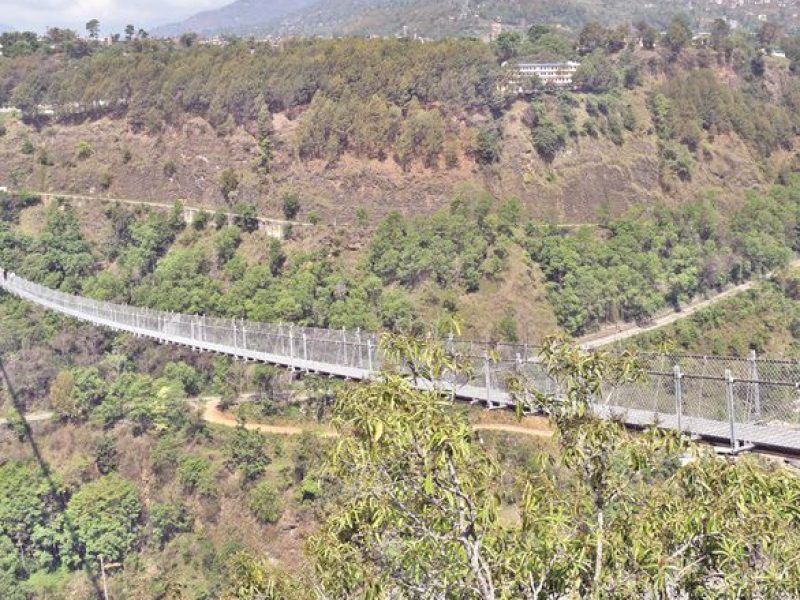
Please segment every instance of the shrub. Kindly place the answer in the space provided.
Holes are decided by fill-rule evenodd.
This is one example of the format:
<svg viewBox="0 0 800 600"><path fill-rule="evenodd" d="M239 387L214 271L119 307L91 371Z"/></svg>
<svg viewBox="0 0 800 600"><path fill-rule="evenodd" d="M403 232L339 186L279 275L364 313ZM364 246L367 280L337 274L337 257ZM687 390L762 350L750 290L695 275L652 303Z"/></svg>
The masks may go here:
<svg viewBox="0 0 800 600"><path fill-rule="evenodd" d="M272 484L268 482L261 482L252 489L248 495L248 505L252 513L257 519L263 523L274 523L278 521L282 512L282 508L279 494Z"/></svg>
<svg viewBox="0 0 800 600"><path fill-rule="evenodd" d="M221 210L217 210L214 215L214 224L217 229L221 229L228 224L228 218L226 214Z"/></svg>
<svg viewBox="0 0 800 600"><path fill-rule="evenodd" d="M300 210L300 200L296 194L286 194L283 199L283 212L287 220L294 220L297 216Z"/></svg>
<svg viewBox="0 0 800 600"><path fill-rule="evenodd" d="M54 163L45 149L42 149L39 153L38 160L39 164L43 166L53 166Z"/></svg>
<svg viewBox="0 0 800 600"><path fill-rule="evenodd" d="M90 143L86 141L80 141L76 146L75 150L78 159L85 160L91 157L93 153L93 149Z"/></svg>
<svg viewBox="0 0 800 600"><path fill-rule="evenodd" d="M477 137L475 151L476 160L481 164L489 164L497 162L500 158L502 147L502 137L499 131L495 128L485 128L480 131Z"/></svg>
<svg viewBox="0 0 800 600"><path fill-rule="evenodd" d="M150 514L150 520L152 527L152 531L153 539L162 547L179 533L183 533L191 531L193 527L193 519L187 507L181 503L166 503L162 504L154 504L151 509Z"/></svg>
<svg viewBox="0 0 800 600"><path fill-rule="evenodd" d="M21 150L22 154L29 155L34 154L35 150L34 146L30 140L25 140L22 145Z"/></svg>
<svg viewBox="0 0 800 600"><path fill-rule="evenodd" d="M118 466L118 455L114 438L110 436L104 436L99 442L95 450L95 463L100 473L106 475L116 470Z"/></svg>
<svg viewBox="0 0 800 600"><path fill-rule="evenodd" d="M177 166L175 162L170 159L165 162L163 166L163 172L166 177L171 179L177 172Z"/></svg>
<svg viewBox="0 0 800 600"><path fill-rule="evenodd" d="M192 224L195 229L199 231L205 229L210 219L209 213L205 211L200 211L195 214L193 219Z"/></svg>
<svg viewBox="0 0 800 600"><path fill-rule="evenodd" d="M308 477L306 477L302 482L296 493L297 500L303 503L316 501L321 495L321 487L317 479Z"/></svg>
<svg viewBox="0 0 800 600"><path fill-rule="evenodd" d="M369 221L368 213L365 208L359 207L356 212L356 219L359 225L363 227L367 225Z"/></svg>
<svg viewBox="0 0 800 600"><path fill-rule="evenodd" d="M205 458L194 456L186 456L180 460L177 473L178 479L186 491L199 494L205 496L214 496L216 493L216 488L212 474L210 464Z"/></svg>
<svg viewBox="0 0 800 600"><path fill-rule="evenodd" d="M497 333L501 341L509 343L517 343L519 340L517 324L513 317L507 316L499 321L497 325Z"/></svg>
<svg viewBox="0 0 800 600"><path fill-rule="evenodd" d="M105 171L100 175L99 182L100 187L104 190L108 190L111 186L113 182L113 175L109 171Z"/></svg>
<svg viewBox="0 0 800 600"><path fill-rule="evenodd" d="M271 461L266 452L266 438L260 432L247 430L244 426L239 425L227 444L228 459L227 463L230 468L242 470L246 481L252 481L262 475Z"/></svg>
<svg viewBox="0 0 800 600"><path fill-rule="evenodd" d="M222 195L226 200L230 200L231 198L238 189L240 185L240 179L236 172L233 169L229 168L223 171L220 176L220 184Z"/></svg>
<svg viewBox="0 0 800 600"><path fill-rule="evenodd" d="M311 225L315 225L315 226L320 224L322 220L319 214L315 212L311 212L308 216L308 220Z"/></svg>

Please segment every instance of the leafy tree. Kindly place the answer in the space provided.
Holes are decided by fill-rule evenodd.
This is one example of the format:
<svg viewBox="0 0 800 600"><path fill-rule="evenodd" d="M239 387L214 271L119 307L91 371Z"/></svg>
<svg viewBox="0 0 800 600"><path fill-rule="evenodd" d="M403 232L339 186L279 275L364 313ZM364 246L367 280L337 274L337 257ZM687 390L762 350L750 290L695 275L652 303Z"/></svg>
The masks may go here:
<svg viewBox="0 0 800 600"><path fill-rule="evenodd" d="M4 572L11 578L27 569L34 570L58 565L61 533L60 507L67 495L57 476L52 483L34 465L11 460L0 467L0 548L12 547L10 554L0 553L0 582Z"/></svg>
<svg viewBox="0 0 800 600"><path fill-rule="evenodd" d="M96 19L92 19L86 23L85 28L89 35L90 39L97 40L99 36L100 22Z"/></svg>
<svg viewBox="0 0 800 600"><path fill-rule="evenodd" d="M665 42L675 56L679 54L683 49L692 39L692 32L689 18L685 15L677 15L671 21L664 38Z"/></svg>
<svg viewBox="0 0 800 600"><path fill-rule="evenodd" d="M559 151L566 144L566 136L564 130L547 118L540 120L534 128L532 134L534 147L539 155L547 162L552 162Z"/></svg>
<svg viewBox="0 0 800 600"><path fill-rule="evenodd" d="M199 37L197 33L188 32L181 35L179 39L180 45L185 48L190 48L196 44Z"/></svg>
<svg viewBox="0 0 800 600"><path fill-rule="evenodd" d="M271 462L266 450L266 438L259 431L249 431L241 423L226 444L228 459L227 463L230 468L241 470L246 481L252 481L261 476Z"/></svg>
<svg viewBox="0 0 800 600"><path fill-rule="evenodd" d="M138 532L142 511L141 503L134 486L114 473L84 485L70 500L67 506L66 517L74 528L77 546L72 550L94 563L98 563L101 557L108 562L118 562L125 558L133 548L138 536Z"/></svg>
<svg viewBox="0 0 800 600"><path fill-rule="evenodd" d="M133 24L127 24L124 31L125 33L125 38L127 42L129 42L133 40L135 33L136 30Z"/></svg>
<svg viewBox="0 0 800 600"><path fill-rule="evenodd" d="M66 370L61 370L51 384L50 391L50 399L51 405L59 414L68 418L72 417L77 412L73 397L74 379L71 373Z"/></svg>
<svg viewBox="0 0 800 600"><path fill-rule="evenodd" d="M643 47L649 50L653 50L660 37L659 32L645 21L641 21L636 24L636 28L641 38Z"/></svg>
<svg viewBox="0 0 800 600"><path fill-rule="evenodd" d="M590 53L596 50L605 48L609 41L609 31L598 22L594 21L585 25L581 31L578 40L581 48L585 53Z"/></svg>
<svg viewBox="0 0 800 600"><path fill-rule="evenodd" d="M549 397L520 382L509 381L523 406L545 411L558 431L559 453L520 480L519 521L510 524L499 519L501 486L499 466L439 393L418 391L410 381L394 373L343 394L336 406L336 423L343 435L336 452L330 458L330 471L343 485L343 495L309 547L316 569L313 583L322 593L335 597L434 597L451 594L459 598L578 597L584 598L641 597L651 593L687 597L792 594L800 587L800 569L796 564L781 570L800 543L793 512L800 485L795 477L751 461L726 462L675 434L653 430L632 434L617 422L598 420L589 405L606 390L641 377L634 357L583 352L555 337L544 344L543 363L565 393ZM389 353L417 366L410 371L436 373L432 381L458 367L443 349L418 342L388 341ZM763 535L774 526L781 533Z"/></svg>
<svg viewBox="0 0 800 600"><path fill-rule="evenodd" d="M726 50L730 42L730 35L731 29L727 20L723 19L716 19L713 23L711 29L711 47L720 52Z"/></svg>
<svg viewBox="0 0 800 600"><path fill-rule="evenodd" d="M614 64L601 52L596 52L583 60L574 77L574 83L579 86L589 91L600 93L605 93L614 89L620 85L620 76Z"/></svg>
<svg viewBox="0 0 800 600"><path fill-rule="evenodd" d="M762 47L768 50L774 47L775 44L779 41L783 34L782 27L777 23L768 21L762 24L758 32L758 40Z"/></svg>
<svg viewBox="0 0 800 600"><path fill-rule="evenodd" d="M502 32L493 43L493 50L499 62L502 63L506 62L517 55L519 45L522 39L518 32Z"/></svg>
<svg viewBox="0 0 800 600"><path fill-rule="evenodd" d="M193 367L185 362L171 362L165 365L163 374L165 379L179 382L184 390L184 393L190 396L195 396L200 393L200 390L203 383L203 378L199 372Z"/></svg>

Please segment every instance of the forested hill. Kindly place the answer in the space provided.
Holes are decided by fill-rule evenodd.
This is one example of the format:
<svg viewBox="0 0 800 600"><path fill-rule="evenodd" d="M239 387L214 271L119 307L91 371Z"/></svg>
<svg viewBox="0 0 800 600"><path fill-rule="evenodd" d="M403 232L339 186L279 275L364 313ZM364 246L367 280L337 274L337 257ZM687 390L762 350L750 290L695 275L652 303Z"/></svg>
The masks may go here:
<svg viewBox="0 0 800 600"><path fill-rule="evenodd" d="M137 38L108 47L94 46L59 29L49 42L7 34L0 39L8 56L0 60L0 104L19 107L26 119L5 123L0 177L11 186L164 201L182 197L213 208L243 200L256 203L263 213L276 213L283 195L303 189L303 219L314 213L329 221L353 221L361 208L374 220L398 209L409 214L436 211L462 184L472 182L498 199L517 196L534 216L571 223L596 222L602 214L620 214L634 204L693 199L700 192L717 192L730 201L741 200L745 190L762 187L793 167L794 132L800 125L800 83L791 66L800 56L795 37L779 41L788 48L789 60L764 56L762 40L721 28L709 42L693 45L688 25L677 19L662 41L654 27L640 26L644 46L626 44L625 28L590 25L579 32L536 26L524 36L509 33L491 45L465 38L424 44L407 40L319 40L287 42L279 47L241 41L224 46L197 46L190 35L180 44ZM540 89L532 98L519 97L508 85L509 71L500 65L509 60L580 60L575 82L581 91Z"/></svg>
<svg viewBox="0 0 800 600"><path fill-rule="evenodd" d="M660 29L666 29L671 18L678 13L687 13L696 29L708 30L714 19L722 17L737 20L743 27L754 29L760 27L759 14L791 31L798 26L797 14L791 3L767 3L702 0L691 2L684 0L659 0L652 2L617 0L598 2L591 0L528 1L508 0L442 0L436 3L425 0L306 0L290 3L280 0L238 0L220 9L205 12L184 22L155 30L155 35L172 36L191 31L205 34L272 35L400 35L405 28L409 35L437 38L454 35L487 36L492 23L500 21L508 28L521 30L534 23L559 25L579 28L591 21L613 24L646 20Z"/></svg>
<svg viewBox="0 0 800 600"><path fill-rule="evenodd" d="M318 0L238 0L217 10L208 10L197 14L182 22L161 27L152 32L156 35L167 37L179 35L188 32L194 32L200 34L214 34L227 33L246 34L276 26L284 18L291 14L310 7L315 4Z"/></svg>
<svg viewBox="0 0 800 600"><path fill-rule="evenodd" d="M135 38L104 48L58 30L43 45L34 37L0 37L10 56L0 60L0 103L18 106L22 115L0 115L0 185L11 188L187 203L210 211L174 250L194 249L168 258L170 244L122 215L112 216L111 233L97 233L102 210L86 215L87 236L113 248L131 243L136 259L125 267L109 255L95 268L110 271L101 280L104 298L135 294L166 309L335 327L390 328L436 321L452 314L472 324L474 336L531 339L559 327L579 335L611 321L640 319L781 267L797 249L797 133L800 129L800 39L733 33L720 21L710 39L694 42L687 21L674 19L663 37L652 26L639 26L640 42L628 43L624 28L592 24L575 33L536 25L523 35L508 34L492 44L461 38L428 43L406 40L304 40L279 45L238 40L223 46L196 45L192 35L177 43ZM213 211L238 213L245 228L255 214L311 222L307 237L293 235L290 259L257 241L245 242L214 218L214 234L207 225ZM531 79L532 95L515 94L503 63L521 60L579 60L574 89L553 89ZM275 265L245 293L231 287L262 260ZM31 215L20 220L21 233L36 232L42 218ZM780 43L789 58L770 56L766 50ZM222 288L205 280L212 261ZM251 294L252 305L231 307L231 300ZM28 241L11 244L24 257ZM28 264L36 280L41 264ZM249 250L234 257L240 243Z"/></svg>

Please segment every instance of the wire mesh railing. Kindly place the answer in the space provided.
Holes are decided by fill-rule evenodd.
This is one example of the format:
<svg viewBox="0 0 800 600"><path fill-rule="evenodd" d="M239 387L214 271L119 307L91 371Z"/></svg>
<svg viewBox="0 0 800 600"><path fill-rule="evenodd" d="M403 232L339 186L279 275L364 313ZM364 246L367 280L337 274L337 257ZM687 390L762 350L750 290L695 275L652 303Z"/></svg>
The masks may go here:
<svg viewBox="0 0 800 600"><path fill-rule="evenodd" d="M607 389L596 401L598 412L621 419L631 425L647 426L655 423L695 435L728 441L734 451L750 445L769 446L800 452L800 362L760 359L753 353L745 358L686 355L641 354L640 358L647 376L645 381ZM337 330L173 313L74 296L36 284L0 269L0 284L8 292L42 306L79 319L167 343L227 354L241 359L259 361L346 378L365 379L382 369L384 359L377 334L356 330ZM558 387L535 357L535 350L526 345L492 344L449 338L444 344L454 353L473 361L470 376L459 376L445 384L459 397L494 407L510 407L516 402L507 388L510 380L523 380L541 393L559 394Z"/></svg>

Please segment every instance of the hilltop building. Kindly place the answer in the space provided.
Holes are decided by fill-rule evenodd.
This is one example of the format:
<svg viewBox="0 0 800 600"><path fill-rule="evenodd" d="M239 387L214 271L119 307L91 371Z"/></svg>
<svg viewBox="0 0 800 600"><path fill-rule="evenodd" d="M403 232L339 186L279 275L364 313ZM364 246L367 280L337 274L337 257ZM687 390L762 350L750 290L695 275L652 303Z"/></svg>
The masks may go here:
<svg viewBox="0 0 800 600"><path fill-rule="evenodd" d="M573 80L580 63L572 61L553 63L519 63L507 65L512 72L509 78L509 85L510 89L520 94L531 93L534 87L557 88L569 88L573 86Z"/></svg>

